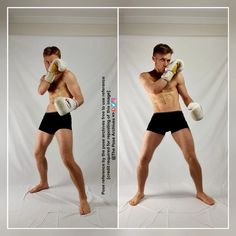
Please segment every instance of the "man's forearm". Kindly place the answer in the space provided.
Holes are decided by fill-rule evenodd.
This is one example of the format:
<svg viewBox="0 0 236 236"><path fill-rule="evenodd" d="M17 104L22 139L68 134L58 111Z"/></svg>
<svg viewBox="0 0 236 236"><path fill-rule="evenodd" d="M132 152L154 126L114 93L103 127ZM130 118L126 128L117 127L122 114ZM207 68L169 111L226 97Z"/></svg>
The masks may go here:
<svg viewBox="0 0 236 236"><path fill-rule="evenodd" d="M77 101L78 107L82 105L84 102L84 98L81 96L76 96L73 98Z"/></svg>
<svg viewBox="0 0 236 236"><path fill-rule="evenodd" d="M38 92L40 95L44 95L45 92L49 89L50 85L50 82L49 84L46 80L45 81L43 77L40 81L39 87L38 88Z"/></svg>
<svg viewBox="0 0 236 236"><path fill-rule="evenodd" d="M184 102L187 107L192 101L193 103L193 99L190 97L186 97L188 98L183 99Z"/></svg>
<svg viewBox="0 0 236 236"><path fill-rule="evenodd" d="M160 79L156 81L153 86L153 91L151 91L155 94L157 94L161 92L167 85L167 81L163 79Z"/></svg>

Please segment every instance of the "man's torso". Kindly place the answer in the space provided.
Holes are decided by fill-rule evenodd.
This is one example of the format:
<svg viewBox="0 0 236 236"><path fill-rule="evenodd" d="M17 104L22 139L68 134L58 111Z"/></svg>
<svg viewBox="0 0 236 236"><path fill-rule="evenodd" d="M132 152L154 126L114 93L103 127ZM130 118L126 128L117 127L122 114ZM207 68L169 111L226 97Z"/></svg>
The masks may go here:
<svg viewBox="0 0 236 236"><path fill-rule="evenodd" d="M154 112L165 112L181 110L180 104L179 101L179 94L177 88L178 84L177 77L174 77L160 93L156 94L149 92L148 94L151 99L152 104ZM145 75L145 79L155 82L159 79L160 79L161 74L150 71L152 72L146 72Z"/></svg>
<svg viewBox="0 0 236 236"><path fill-rule="evenodd" d="M48 90L49 96L49 103L47 108L47 112L52 112L56 111L56 109L53 103L55 98L59 96L65 97L69 97L72 98L72 96L70 92L67 87L66 82L66 74L69 72L64 72L61 77L54 81L50 86Z"/></svg>

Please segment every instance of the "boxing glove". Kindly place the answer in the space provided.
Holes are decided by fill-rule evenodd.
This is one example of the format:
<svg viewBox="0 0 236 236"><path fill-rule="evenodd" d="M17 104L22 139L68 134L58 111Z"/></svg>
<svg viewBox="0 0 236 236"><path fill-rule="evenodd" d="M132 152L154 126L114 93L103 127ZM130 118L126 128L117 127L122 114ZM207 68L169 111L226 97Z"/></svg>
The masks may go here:
<svg viewBox="0 0 236 236"><path fill-rule="evenodd" d="M54 104L56 109L59 114L60 115L62 116L74 110L78 107L78 102L74 99L73 99L66 97L57 97L56 99L55 97Z"/></svg>
<svg viewBox="0 0 236 236"><path fill-rule="evenodd" d="M191 102L188 106L189 107L187 107L190 112L190 114L193 120L198 121L202 119L203 117L203 111L201 105L195 102Z"/></svg>
<svg viewBox="0 0 236 236"><path fill-rule="evenodd" d="M62 72L66 70L66 63L61 59L58 58L56 59L51 63L49 67L46 75L44 79L51 84L54 80L57 72Z"/></svg>
<svg viewBox="0 0 236 236"><path fill-rule="evenodd" d="M170 80L171 82L171 80L175 74L183 70L184 64L182 60L181 59L177 59L173 61L166 67L166 68L164 73L162 74L161 78L169 82Z"/></svg>

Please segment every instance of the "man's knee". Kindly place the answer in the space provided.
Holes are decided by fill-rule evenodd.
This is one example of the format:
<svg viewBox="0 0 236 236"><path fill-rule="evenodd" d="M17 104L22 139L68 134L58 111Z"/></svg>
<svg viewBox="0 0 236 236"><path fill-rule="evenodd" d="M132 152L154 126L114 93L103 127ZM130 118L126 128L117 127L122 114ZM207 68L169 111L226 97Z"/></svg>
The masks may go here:
<svg viewBox="0 0 236 236"><path fill-rule="evenodd" d="M34 153L35 158L38 162L39 161L43 159L45 155L45 151L44 148L40 147L42 148L35 148Z"/></svg>
<svg viewBox="0 0 236 236"><path fill-rule="evenodd" d="M62 157L63 163L64 163L66 167L70 169L74 167L75 163L74 159L73 158L72 154L66 153L67 154L63 154Z"/></svg>
<svg viewBox="0 0 236 236"><path fill-rule="evenodd" d="M189 152L185 153L185 158L189 165L189 166L196 165L198 163L195 152L193 151L187 151Z"/></svg>
<svg viewBox="0 0 236 236"><path fill-rule="evenodd" d="M144 154L142 154L140 160L139 161L139 165L140 167L144 167L148 166L151 160L151 155L150 155L146 153Z"/></svg>

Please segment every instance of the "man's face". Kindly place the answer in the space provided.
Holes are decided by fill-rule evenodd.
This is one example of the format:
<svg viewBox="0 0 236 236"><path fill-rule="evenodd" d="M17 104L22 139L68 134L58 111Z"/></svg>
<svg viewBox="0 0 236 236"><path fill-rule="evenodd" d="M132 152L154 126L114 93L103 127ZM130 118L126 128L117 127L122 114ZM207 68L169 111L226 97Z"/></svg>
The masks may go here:
<svg viewBox="0 0 236 236"><path fill-rule="evenodd" d="M169 64L170 63L172 54L171 53L165 54L160 54L156 53L152 58L155 64L155 67L158 72L163 73L164 73L165 69Z"/></svg>
<svg viewBox="0 0 236 236"><path fill-rule="evenodd" d="M44 64L47 71L48 71L48 69L53 60L57 59L58 58L59 58L57 55L53 54L49 56L44 56Z"/></svg>

